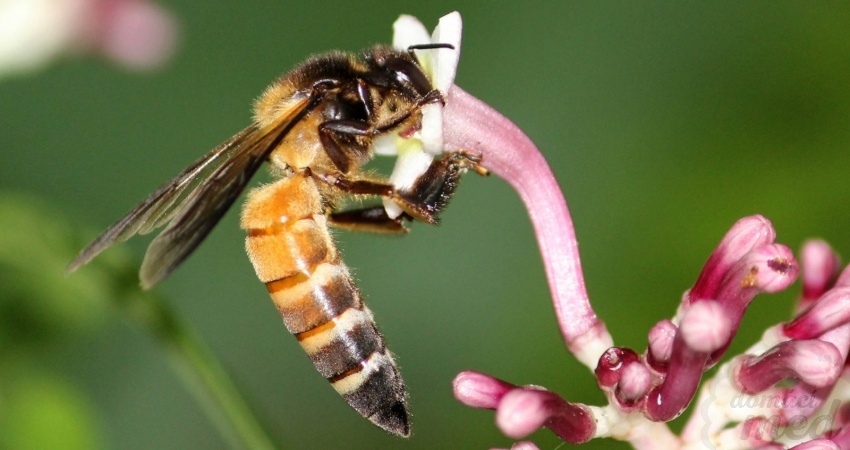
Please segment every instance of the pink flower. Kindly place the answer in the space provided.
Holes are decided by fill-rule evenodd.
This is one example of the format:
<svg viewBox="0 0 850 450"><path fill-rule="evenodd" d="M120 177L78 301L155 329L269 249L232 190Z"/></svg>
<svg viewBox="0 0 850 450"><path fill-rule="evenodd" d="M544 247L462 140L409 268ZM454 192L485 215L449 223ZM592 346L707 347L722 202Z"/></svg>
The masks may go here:
<svg viewBox="0 0 850 450"><path fill-rule="evenodd" d="M642 353L616 346L602 321L595 313L585 289L576 237L565 199L542 154L519 128L496 111L455 85L448 85L442 120L443 149L481 152L483 166L504 179L518 192L530 215L541 252L560 330L568 349L593 372L609 403L603 407L572 403L540 386L519 386L473 370L460 373L454 380L454 396L468 406L494 410L496 426L510 438L522 439L540 428L547 428L569 443L580 443L603 436L627 441L638 449L720 448L778 448L821 449L850 448L850 435L840 427L848 421L850 389L835 387L849 372L844 370L850 339L850 269L838 275L838 259L824 242L808 242L803 251L803 293L797 318L766 330L763 338L743 354L720 366L714 378L703 380L703 373L720 363L740 327L748 307L757 295L785 290L796 280L800 269L791 249L775 242L776 231L764 216L745 217L732 227L709 258L692 288L683 295L674 317L661 320L650 330L648 348ZM674 434L664 423L680 415L695 400L697 408L680 435ZM514 448L536 448L532 442L518 442ZM795 434L800 425L820 425Z"/></svg>

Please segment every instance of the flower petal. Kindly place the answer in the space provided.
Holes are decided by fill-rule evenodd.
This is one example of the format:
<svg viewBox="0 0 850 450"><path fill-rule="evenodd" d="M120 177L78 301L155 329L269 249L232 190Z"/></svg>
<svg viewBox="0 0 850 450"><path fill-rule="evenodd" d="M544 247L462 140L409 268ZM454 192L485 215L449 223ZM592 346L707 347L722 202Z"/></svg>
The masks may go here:
<svg viewBox="0 0 850 450"><path fill-rule="evenodd" d="M395 165L389 181L398 190L404 190L410 188L417 178L427 170L433 159L432 155L418 149L413 149L409 151L400 151ZM402 214L403 210L395 201L388 199L383 199L384 208L390 218L396 218Z"/></svg>
<svg viewBox="0 0 850 450"><path fill-rule="evenodd" d="M440 154L443 150L443 115L442 106L437 104L425 105L421 110L422 114L422 128L418 134L422 142L422 147L424 151L431 155L435 155Z"/></svg>
<svg viewBox="0 0 850 450"><path fill-rule="evenodd" d="M416 45L430 42L430 37L425 26L416 18L410 15L401 15L393 24L394 35L393 40L393 47L398 50L406 50L412 45Z"/></svg>
<svg viewBox="0 0 850 450"><path fill-rule="evenodd" d="M432 86L445 95L454 81L460 54L462 25L461 15L457 12L453 12L442 17L439 21L430 40L433 43L443 43L452 45L455 49L440 49L430 50L433 55L431 58L433 73Z"/></svg>

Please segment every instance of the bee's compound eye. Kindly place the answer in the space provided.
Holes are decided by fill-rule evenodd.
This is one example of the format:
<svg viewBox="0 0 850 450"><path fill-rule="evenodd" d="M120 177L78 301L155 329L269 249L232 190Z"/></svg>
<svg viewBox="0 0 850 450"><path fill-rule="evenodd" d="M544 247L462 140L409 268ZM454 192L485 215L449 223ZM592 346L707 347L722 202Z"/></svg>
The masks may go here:
<svg viewBox="0 0 850 450"><path fill-rule="evenodd" d="M388 69L392 71L395 77L399 82L410 84L417 92L421 97L431 91L431 83L421 70L417 64L411 60L400 58L387 58L385 65Z"/></svg>

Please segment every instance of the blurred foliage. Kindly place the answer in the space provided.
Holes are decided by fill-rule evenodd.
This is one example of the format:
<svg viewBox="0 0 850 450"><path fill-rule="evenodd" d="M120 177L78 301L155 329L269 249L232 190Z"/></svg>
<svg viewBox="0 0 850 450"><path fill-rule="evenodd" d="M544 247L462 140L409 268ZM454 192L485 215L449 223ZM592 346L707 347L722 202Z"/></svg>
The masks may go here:
<svg viewBox="0 0 850 450"><path fill-rule="evenodd" d="M0 448L22 450L64 449L73 450L94 450L105 447L102 425L90 400L74 385L54 375L43 373L36 369L31 369L23 373L10 374L8 370L0 370Z"/></svg>
<svg viewBox="0 0 850 450"><path fill-rule="evenodd" d="M130 285L146 240L137 238L66 278L62 268L86 242L76 238L62 217L91 228L83 234L89 239L191 161L247 124L250 101L274 78L313 53L334 48L352 50L391 39L390 25L400 13L415 14L431 27L440 15L458 9L464 18L464 39L457 84L513 119L540 146L562 184L576 222L587 283L594 306L620 345L643 349L649 327L671 314L718 240L739 217L760 212L775 222L780 241L796 248L808 236L824 237L841 253L850 254L850 189L846 183L850 160L850 6L839 2L525 2L431 2L400 6L381 2L270 3L252 0L212 3L166 0L181 21L183 45L171 67L149 75L130 74L101 61L69 59L38 75L0 83L0 189L29 194L4 196L0 237L0 337L3 428L10 413L23 422L34 413L18 399L55 394L57 406L78 401L52 430L79 429L78 440L121 449L228 448L148 336L119 318L104 323L105 300ZM228 367L284 448L327 448L487 448L511 443L494 428L492 413L463 408L451 397L450 380L462 369L482 370L518 384L535 383L557 391L569 400L599 404L602 400L591 375L566 352L557 330L536 245L521 203L501 180L467 177L438 229L418 224L404 239L336 232L348 264L352 267L392 351L396 353L411 394L414 436L406 442L386 435L352 412L319 375L284 328L244 255L237 215L232 211L198 251L161 288L179 314L191 321ZM755 300L731 351L744 349L770 324L787 319L794 291ZM541 448L556 448L558 440L545 430L532 436ZM582 448L626 448L621 444L600 440Z"/></svg>
<svg viewBox="0 0 850 450"><path fill-rule="evenodd" d="M115 295L115 267L129 267L132 263L126 251L111 253L90 270L79 276L70 277L64 272L69 260L81 247L82 239L54 207L31 195L0 192L0 271L7 275L2 285L2 296L0 300L0 351L12 352L21 350L21 346L56 343L75 334L92 330L103 323L109 298Z"/></svg>
<svg viewBox="0 0 850 450"><path fill-rule="evenodd" d="M0 192L0 273L4 273L4 280L0 287L0 448L17 449L43 449L47 448L90 449L102 448L104 441L102 426L89 398L72 382L42 366L47 352L67 340L98 330L103 323L110 293L104 286L108 286L113 278L105 269L123 257L120 253L111 254L94 269L79 277L65 277L64 268L80 243L66 220L58 219L55 211L33 196Z"/></svg>
<svg viewBox="0 0 850 450"><path fill-rule="evenodd" d="M105 308L110 304L157 339L188 387L220 429L223 436L236 447L270 449L272 445L218 363L192 330L160 299L139 289L133 265L125 252L112 253L95 261L83 276L69 277L63 270L74 251L80 244L67 221L59 220L36 197L0 193L0 265L11 278L1 289L0 328L5 346L0 349L0 399L0 427L2 448L29 449L57 448L90 449L99 447L101 440L87 398L68 382L29 367L39 365L36 346L56 343L102 324ZM8 377L4 377L3 368L8 368Z"/></svg>

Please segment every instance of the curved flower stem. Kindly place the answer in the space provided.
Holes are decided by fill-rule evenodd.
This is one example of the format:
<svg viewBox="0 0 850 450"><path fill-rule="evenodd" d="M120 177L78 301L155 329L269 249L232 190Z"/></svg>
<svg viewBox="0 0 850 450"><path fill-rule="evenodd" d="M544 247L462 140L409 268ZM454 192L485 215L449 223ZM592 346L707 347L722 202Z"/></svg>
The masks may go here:
<svg viewBox="0 0 850 450"><path fill-rule="evenodd" d="M456 86L452 86L448 93L444 115L445 148L482 152L484 166L508 182L518 192L528 211L537 237L562 334L569 348L581 362L591 368L595 368L599 356L614 343L603 322L598 319L590 304L584 282L573 224L564 197L552 172L542 155L530 139L512 122L476 98Z"/></svg>
<svg viewBox="0 0 850 450"><path fill-rule="evenodd" d="M235 448L272 450L277 448L234 384L221 364L196 332L185 322L180 319L162 298L151 292L130 291L117 296L119 305L128 317L149 331L163 346L181 378L231 446Z"/></svg>

